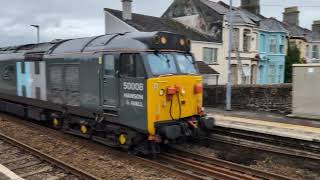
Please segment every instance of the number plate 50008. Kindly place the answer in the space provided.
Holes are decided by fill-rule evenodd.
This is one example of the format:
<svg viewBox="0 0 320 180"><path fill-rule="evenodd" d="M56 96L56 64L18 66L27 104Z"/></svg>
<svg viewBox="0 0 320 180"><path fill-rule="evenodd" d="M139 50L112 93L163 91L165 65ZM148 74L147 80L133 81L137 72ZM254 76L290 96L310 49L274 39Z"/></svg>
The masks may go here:
<svg viewBox="0 0 320 180"><path fill-rule="evenodd" d="M136 83L128 82L124 82L123 85L123 89L126 90L131 90L142 91L144 90L144 86L143 83Z"/></svg>

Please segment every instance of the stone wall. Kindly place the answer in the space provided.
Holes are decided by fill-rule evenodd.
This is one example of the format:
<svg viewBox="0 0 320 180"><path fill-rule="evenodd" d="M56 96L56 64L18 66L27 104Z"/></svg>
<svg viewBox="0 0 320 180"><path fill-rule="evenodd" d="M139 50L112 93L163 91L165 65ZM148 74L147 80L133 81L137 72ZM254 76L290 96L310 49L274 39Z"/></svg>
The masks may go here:
<svg viewBox="0 0 320 180"><path fill-rule="evenodd" d="M275 85L236 85L232 87L232 109L244 109L262 111L283 113L286 114L291 113L292 109L292 84L279 84ZM226 85L218 85L216 86L210 86L204 87L204 106L209 107L225 107Z"/></svg>

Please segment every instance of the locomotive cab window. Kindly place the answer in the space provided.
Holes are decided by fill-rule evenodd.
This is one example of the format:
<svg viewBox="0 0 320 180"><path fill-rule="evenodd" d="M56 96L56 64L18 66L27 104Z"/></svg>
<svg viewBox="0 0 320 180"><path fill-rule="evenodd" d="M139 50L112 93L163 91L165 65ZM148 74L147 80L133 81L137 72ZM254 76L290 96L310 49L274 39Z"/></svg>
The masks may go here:
<svg viewBox="0 0 320 180"><path fill-rule="evenodd" d="M198 74L198 72L195 66L195 64L194 60L192 56L188 54L178 53L151 53L147 55L148 63L150 67L152 74L156 76L170 75L179 74Z"/></svg>
<svg viewBox="0 0 320 180"><path fill-rule="evenodd" d="M140 54L122 54L120 60L120 77L145 77L145 69L143 65L142 59Z"/></svg>
<svg viewBox="0 0 320 180"><path fill-rule="evenodd" d="M197 74L197 71L195 67L195 62L193 60L192 56L184 54L177 54L176 59L177 59L177 63L180 71L182 72L180 73L191 74Z"/></svg>
<svg viewBox="0 0 320 180"><path fill-rule="evenodd" d="M150 66L151 70L154 75L158 75L173 74L177 74L178 72L175 61L174 62L174 57L172 54L154 53L152 54L148 54L148 62Z"/></svg>

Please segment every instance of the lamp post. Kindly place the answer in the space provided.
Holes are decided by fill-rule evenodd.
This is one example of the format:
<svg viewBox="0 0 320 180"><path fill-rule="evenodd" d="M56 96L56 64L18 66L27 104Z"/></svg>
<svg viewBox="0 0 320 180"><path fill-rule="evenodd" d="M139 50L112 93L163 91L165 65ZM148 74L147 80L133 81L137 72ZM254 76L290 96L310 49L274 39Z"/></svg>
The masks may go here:
<svg viewBox="0 0 320 180"><path fill-rule="evenodd" d="M229 15L228 19L229 31L229 41L228 58L228 79L226 91L226 109L227 111L231 111L232 110L231 103L232 90L231 83L231 64L232 48L233 38L232 40L233 28L233 24L232 20L233 16L233 0L230 0Z"/></svg>
<svg viewBox="0 0 320 180"><path fill-rule="evenodd" d="M37 30L37 43L40 43L40 26L38 25L30 25L31 27L35 27Z"/></svg>

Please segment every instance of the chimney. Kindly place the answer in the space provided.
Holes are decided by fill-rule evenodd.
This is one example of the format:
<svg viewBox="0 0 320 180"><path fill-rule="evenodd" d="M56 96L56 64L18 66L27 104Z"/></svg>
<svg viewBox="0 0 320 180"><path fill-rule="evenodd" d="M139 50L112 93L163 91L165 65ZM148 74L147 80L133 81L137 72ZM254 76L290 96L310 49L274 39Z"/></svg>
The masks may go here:
<svg viewBox="0 0 320 180"><path fill-rule="evenodd" d="M241 8L246 10L257 15L261 14L260 13L260 0L241 0Z"/></svg>
<svg viewBox="0 0 320 180"><path fill-rule="evenodd" d="M313 36L314 40L318 40L316 41L320 40L320 20L317 20L313 22L312 29Z"/></svg>
<svg viewBox="0 0 320 180"><path fill-rule="evenodd" d="M289 24L290 25L295 25L299 26L299 15L300 11L299 11L297 6L293 7L291 7L285 8L285 12L283 14L283 22L285 22Z"/></svg>
<svg viewBox="0 0 320 180"><path fill-rule="evenodd" d="M123 20L132 20L132 0L122 0L123 9L122 16Z"/></svg>

